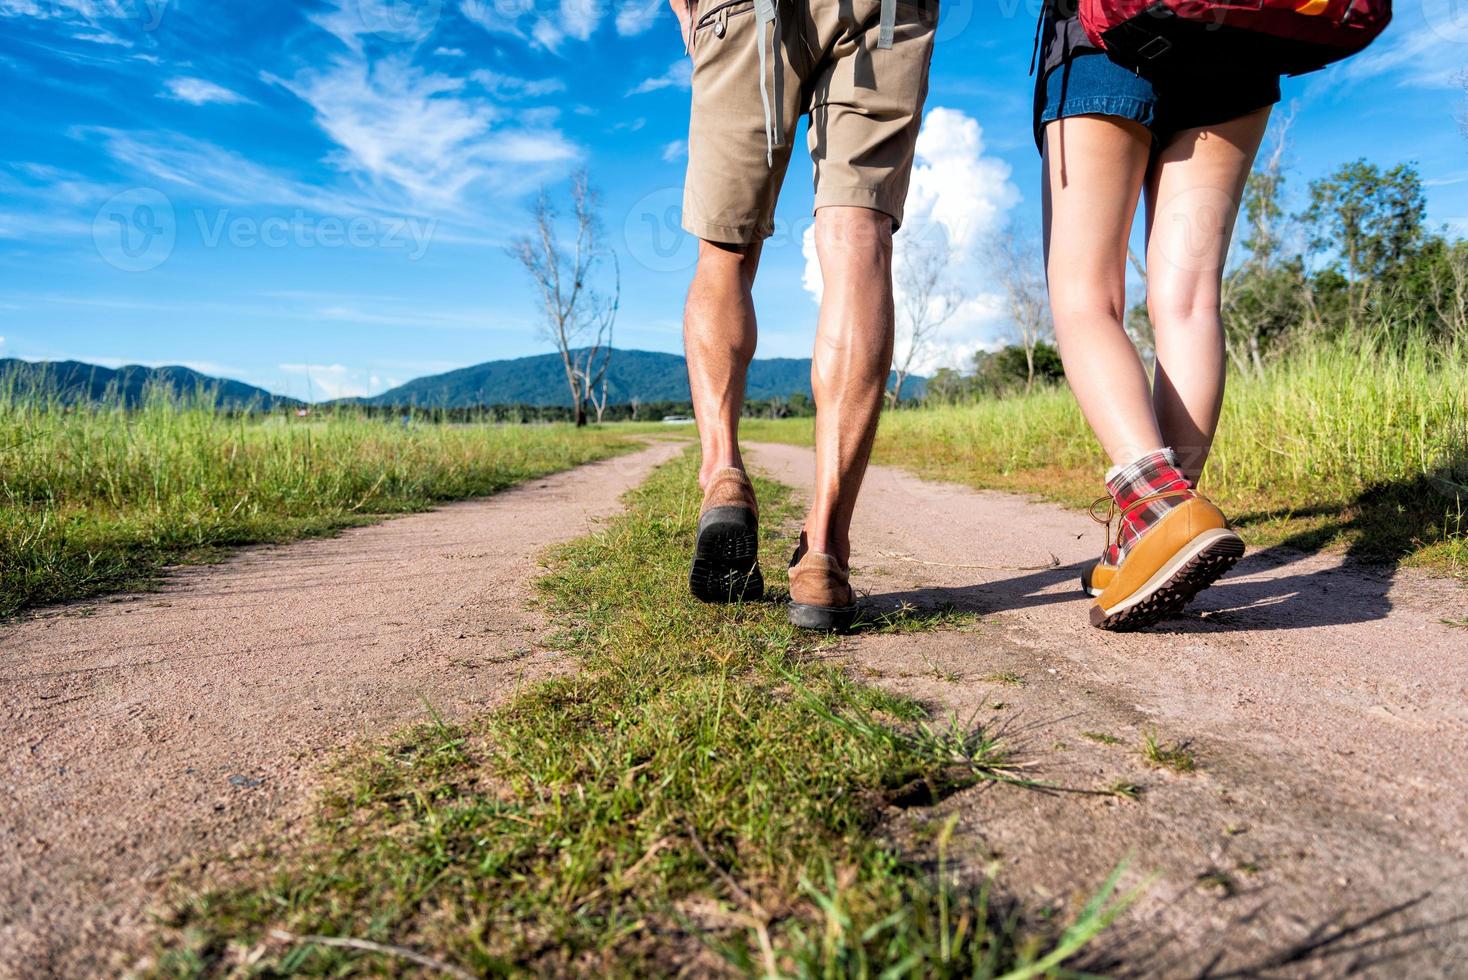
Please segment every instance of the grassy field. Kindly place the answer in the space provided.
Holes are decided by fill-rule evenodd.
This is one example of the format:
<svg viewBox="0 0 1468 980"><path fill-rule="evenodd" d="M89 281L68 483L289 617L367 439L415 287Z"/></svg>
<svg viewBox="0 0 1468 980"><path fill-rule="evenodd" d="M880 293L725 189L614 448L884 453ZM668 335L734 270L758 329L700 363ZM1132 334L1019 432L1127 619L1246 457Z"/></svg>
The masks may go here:
<svg viewBox="0 0 1468 980"><path fill-rule="evenodd" d="M1365 559L1416 564L1455 575L1468 570L1468 342L1443 353L1418 345L1405 352L1347 343L1317 346L1270 366L1261 378L1231 378L1218 440L1201 487L1221 505L1254 546L1284 544L1309 550L1336 546ZM1104 458L1067 389L1055 388L966 406L886 413L881 424L874 459L927 476L982 487L1035 493L1081 508L1103 493ZM810 443L811 420L748 421L741 430L745 439Z"/></svg>
<svg viewBox="0 0 1468 980"><path fill-rule="evenodd" d="M314 827L299 844L219 871L226 883L180 902L162 939L159 975L329 975L414 972L413 955L452 975L673 975L683 968L800 977L1029 977L1045 975L1084 948L1121 905L1107 884L1071 924L1035 926L987 904L987 885L958 885L944 867L949 824L934 820L931 835L906 853L881 836L880 809L891 801L932 801L960 787L991 779L999 792L1026 793L1011 754L982 728L930 716L920 705L861 684L810 655L822 641L789 627L777 603L712 608L691 600L683 583L699 503L691 455L664 467L630 497L630 512L558 553L541 588L561 645L582 667L575 675L533 685L494 713L464 725L436 724L408 731L347 761L334 774ZM787 488L760 481L766 566L780 589L781 555L798 517ZM920 618L870 622L865 629L915 630L932 624ZM943 625L982 628L947 617Z"/></svg>
<svg viewBox="0 0 1468 980"><path fill-rule="evenodd" d="M0 618L32 606L148 585L166 563L213 560L227 547L316 535L397 513L424 509L438 502L500 491L521 481L633 448L634 442L606 430L577 432L568 426L438 426L369 419L348 413L305 420L280 416L253 420L158 398L139 411L72 409L13 391L0 393Z"/></svg>

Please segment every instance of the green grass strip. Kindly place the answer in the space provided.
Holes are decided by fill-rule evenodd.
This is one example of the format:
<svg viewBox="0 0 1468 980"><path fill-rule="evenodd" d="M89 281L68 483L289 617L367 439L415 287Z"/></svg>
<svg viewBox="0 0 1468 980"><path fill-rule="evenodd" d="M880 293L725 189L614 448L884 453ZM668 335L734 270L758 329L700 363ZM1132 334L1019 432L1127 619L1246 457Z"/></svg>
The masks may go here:
<svg viewBox="0 0 1468 980"><path fill-rule="evenodd" d="M919 704L866 685L811 656L824 641L792 630L776 603L710 608L689 598L684 578L699 502L690 458L664 466L630 497L630 512L559 552L541 586L562 646L580 665L573 675L532 685L499 710L465 725L429 724L364 753L335 780L316 829L301 847L235 871L245 882L184 901L171 922L158 972L170 975L392 974L411 968L409 954L478 976L516 972L657 976L692 971L812 977L1052 976L1117 913L1113 881L1066 930L1031 934L989 908L987 886L956 888L945 856L951 823L937 841L937 875L928 854L902 854L881 836L880 808L897 798L921 802L982 780L1014 781L1015 762L984 730L931 718ZM764 565L778 589L795 514L787 487L758 481L765 518Z"/></svg>
<svg viewBox="0 0 1468 980"><path fill-rule="evenodd" d="M635 448L639 443L607 430L577 431L569 426L434 425L368 417L346 410L305 419L230 417L208 405L158 396L138 409L73 406L0 388L0 619L30 607L151 585L164 565L215 560L232 547L320 535L442 502L498 492L523 481Z"/></svg>

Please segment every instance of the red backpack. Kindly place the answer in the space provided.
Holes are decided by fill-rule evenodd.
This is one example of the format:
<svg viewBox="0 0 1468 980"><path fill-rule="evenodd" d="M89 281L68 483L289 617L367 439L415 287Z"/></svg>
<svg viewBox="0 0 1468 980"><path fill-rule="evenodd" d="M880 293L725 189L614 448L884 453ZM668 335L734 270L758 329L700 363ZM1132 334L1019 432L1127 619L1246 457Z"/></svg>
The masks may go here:
<svg viewBox="0 0 1468 980"><path fill-rule="evenodd" d="M1245 64L1293 76L1314 71L1362 50L1382 32L1391 20L1391 0L1144 0L1079 0L1079 19L1089 39L1116 60L1137 70L1164 69L1169 65L1214 66L1225 72L1229 65Z"/></svg>

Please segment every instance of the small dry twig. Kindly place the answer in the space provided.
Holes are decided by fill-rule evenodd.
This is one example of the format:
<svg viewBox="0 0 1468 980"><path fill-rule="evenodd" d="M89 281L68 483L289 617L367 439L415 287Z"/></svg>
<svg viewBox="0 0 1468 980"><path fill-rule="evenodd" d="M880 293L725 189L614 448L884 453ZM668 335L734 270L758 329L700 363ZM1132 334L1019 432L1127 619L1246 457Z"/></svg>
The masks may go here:
<svg viewBox="0 0 1468 980"><path fill-rule="evenodd" d="M407 960L427 969L465 980L476 980L473 974L457 966L408 948L348 937L335 937L312 935L298 935L279 929L271 930L271 937L283 942L299 944L314 944L332 947L362 950Z"/></svg>
<svg viewBox="0 0 1468 980"><path fill-rule="evenodd" d="M779 976L778 966L768 928L771 916L758 901L733 879L712 857L691 824L687 824L686 829L690 839L698 853L721 880L752 912L745 917L757 935L768 976Z"/></svg>
<svg viewBox="0 0 1468 980"><path fill-rule="evenodd" d="M1015 566L1009 565L963 564L932 561L920 559L913 556L891 552L882 551L877 553L884 557L929 566L984 570L1019 571L1044 570L1057 567L1061 564L1058 557L1051 553L1049 562L1038 565Z"/></svg>

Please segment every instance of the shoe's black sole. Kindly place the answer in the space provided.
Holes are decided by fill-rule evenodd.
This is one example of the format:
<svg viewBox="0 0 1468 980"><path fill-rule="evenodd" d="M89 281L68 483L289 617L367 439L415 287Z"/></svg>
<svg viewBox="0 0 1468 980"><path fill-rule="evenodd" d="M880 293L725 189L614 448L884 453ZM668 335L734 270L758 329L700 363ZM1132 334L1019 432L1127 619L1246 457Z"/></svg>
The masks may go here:
<svg viewBox="0 0 1468 980"><path fill-rule="evenodd" d="M1211 544L1173 572L1169 578L1146 598L1124 610L1109 615L1097 604L1092 605L1090 611L1091 625L1101 629L1120 632L1140 629L1153 625L1162 619L1177 613L1200 592L1213 584L1237 564L1245 552L1244 544L1238 537L1230 535Z"/></svg>
<svg viewBox="0 0 1468 980"><path fill-rule="evenodd" d="M758 534L756 516L747 507L713 507L700 518L689 580L690 590L694 596L705 602L726 603L758 600L764 596L764 583L758 564Z"/></svg>
<svg viewBox="0 0 1468 980"><path fill-rule="evenodd" d="M803 629L828 632L844 632L850 629L857 615L859 607L824 607L791 602L788 607L788 619L791 624Z"/></svg>

